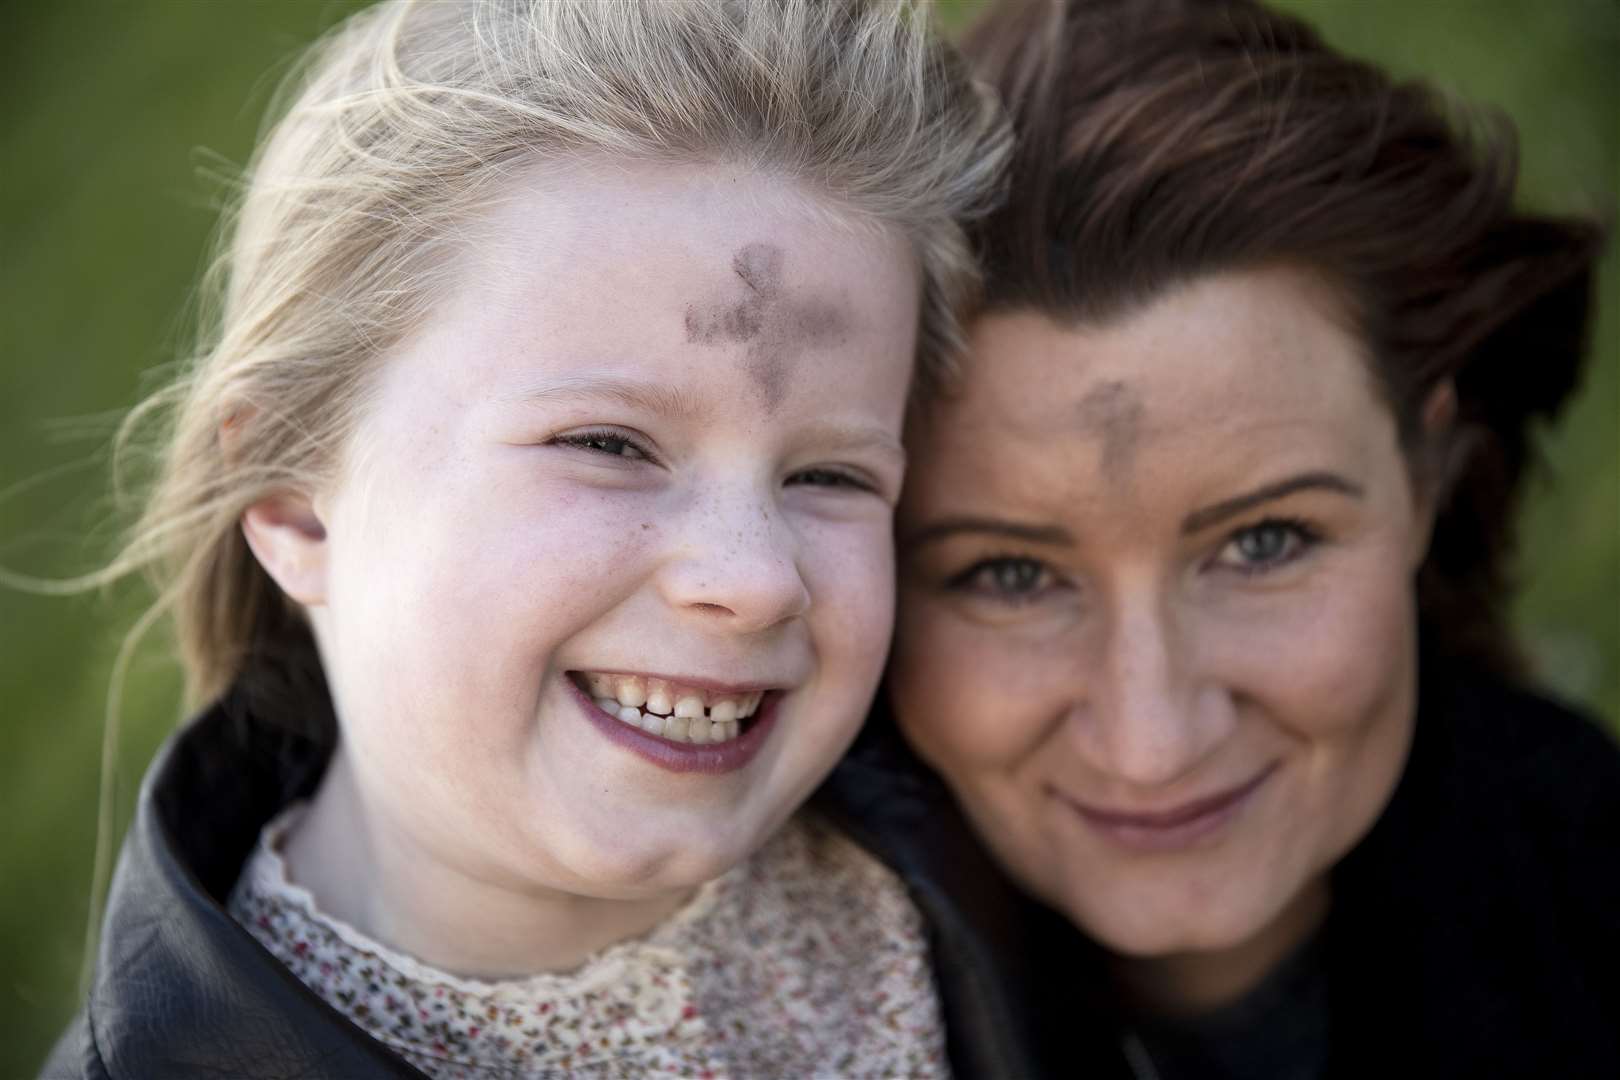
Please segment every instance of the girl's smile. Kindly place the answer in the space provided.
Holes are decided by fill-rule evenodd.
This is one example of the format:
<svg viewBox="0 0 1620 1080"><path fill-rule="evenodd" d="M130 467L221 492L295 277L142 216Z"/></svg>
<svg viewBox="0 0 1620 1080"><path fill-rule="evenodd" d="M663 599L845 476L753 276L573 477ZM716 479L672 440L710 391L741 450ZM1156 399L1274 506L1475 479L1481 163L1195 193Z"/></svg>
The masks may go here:
<svg viewBox="0 0 1620 1080"><path fill-rule="evenodd" d="M705 685L696 680L596 673L582 676L575 674L574 680L606 714L632 726L676 742L700 744L725 742L738 737L749 726L770 689L714 684Z"/></svg>
<svg viewBox="0 0 1620 1080"><path fill-rule="evenodd" d="M701 685L697 680L648 677L633 675L576 675L570 680L585 715L609 740L672 772L724 773L746 766L756 755L770 733L782 691Z"/></svg>

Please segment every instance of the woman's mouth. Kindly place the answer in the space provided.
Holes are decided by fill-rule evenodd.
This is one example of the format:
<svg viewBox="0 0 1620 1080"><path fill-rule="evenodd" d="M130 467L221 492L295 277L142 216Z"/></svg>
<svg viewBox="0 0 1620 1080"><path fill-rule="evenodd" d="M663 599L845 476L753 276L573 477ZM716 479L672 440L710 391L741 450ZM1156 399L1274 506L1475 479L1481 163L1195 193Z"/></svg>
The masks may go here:
<svg viewBox="0 0 1620 1080"><path fill-rule="evenodd" d="M568 682L592 724L612 741L673 772L724 773L740 768L754 758L772 726L783 691L775 688L723 686L649 675L570 671Z"/></svg>
<svg viewBox="0 0 1620 1080"><path fill-rule="evenodd" d="M1246 781L1221 791L1165 808L1139 810L1091 805L1069 796L1053 787L1048 792L1066 805L1098 833L1119 846L1142 852L1167 852L1189 847L1216 834L1243 809L1250 799L1278 769L1280 762L1272 762Z"/></svg>

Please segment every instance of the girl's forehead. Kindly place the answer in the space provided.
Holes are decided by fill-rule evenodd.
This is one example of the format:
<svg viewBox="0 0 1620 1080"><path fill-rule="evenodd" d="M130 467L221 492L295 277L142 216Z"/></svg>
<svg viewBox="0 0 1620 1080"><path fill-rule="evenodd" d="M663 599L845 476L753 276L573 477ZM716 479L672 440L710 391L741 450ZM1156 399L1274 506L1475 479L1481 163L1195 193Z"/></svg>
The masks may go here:
<svg viewBox="0 0 1620 1080"><path fill-rule="evenodd" d="M820 403L896 412L887 384L909 381L920 303L919 271L909 241L893 230L829 226L827 212L810 213L801 198L754 197L754 189L773 189L793 182L722 166L622 167L577 172L569 184L556 174L508 194L472 234L492 241L469 245L453 270L450 295L427 315L413 350L438 361L429 376L450 399L509 396L522 386L587 372L615 373L658 382L701 398L745 388L752 408L772 416L791 398L808 394Z"/></svg>
<svg viewBox="0 0 1620 1080"><path fill-rule="evenodd" d="M854 210L813 185L783 172L727 161L666 161L627 159L597 154L576 159L543 160L513 171L497 184L490 199L458 226L464 258L475 266L497 268L532 259L537 239L580 260L592 252L613 258L634 257L656 243L682 242L701 247L703 241L731 249L754 238L761 225L769 224L780 242L817 235L828 240L883 237L898 231L898 227Z"/></svg>
<svg viewBox="0 0 1620 1080"><path fill-rule="evenodd" d="M713 277L733 278L759 292L784 292L833 280L854 280L839 263L853 256L875 253L888 260L912 258L895 230L856 216L792 178L723 164L593 161L514 176L501 196L465 225L457 267L464 284L486 291L492 283L532 287L537 271L554 291L569 286L580 292L641 284L661 274L696 286ZM840 262L816 261L834 255Z"/></svg>

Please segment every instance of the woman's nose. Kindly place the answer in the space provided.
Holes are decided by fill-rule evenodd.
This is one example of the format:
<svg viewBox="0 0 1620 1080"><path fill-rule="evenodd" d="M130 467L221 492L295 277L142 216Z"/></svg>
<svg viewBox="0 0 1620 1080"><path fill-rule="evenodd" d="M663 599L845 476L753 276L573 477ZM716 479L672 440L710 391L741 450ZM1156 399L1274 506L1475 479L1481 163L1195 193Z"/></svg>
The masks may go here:
<svg viewBox="0 0 1620 1080"><path fill-rule="evenodd" d="M1084 755L1097 770L1137 787L1165 786L1190 772L1228 737L1236 721L1231 697L1218 680L1200 668L1196 640L1175 606L1156 590L1143 587L1137 595L1118 598L1093 663L1085 664L1078 699L1069 721Z"/></svg>
<svg viewBox="0 0 1620 1080"><path fill-rule="evenodd" d="M810 607L810 594L798 565L798 537L770 499L734 493L684 515L673 553L660 570L659 588L666 601L681 611L719 625L715 628L746 632L763 631L804 614Z"/></svg>

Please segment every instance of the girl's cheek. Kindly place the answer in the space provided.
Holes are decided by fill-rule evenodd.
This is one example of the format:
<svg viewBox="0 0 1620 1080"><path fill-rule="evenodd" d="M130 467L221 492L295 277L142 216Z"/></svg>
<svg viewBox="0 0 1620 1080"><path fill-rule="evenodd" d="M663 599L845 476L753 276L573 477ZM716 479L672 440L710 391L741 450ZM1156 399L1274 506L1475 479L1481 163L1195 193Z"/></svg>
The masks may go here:
<svg viewBox="0 0 1620 1080"><path fill-rule="evenodd" d="M814 606L820 606L847 633L862 641L881 640L886 645L893 628L895 597L893 539L888 519L874 516L872 520L840 521L801 521L796 524L799 564Z"/></svg>
<svg viewBox="0 0 1620 1080"><path fill-rule="evenodd" d="M580 492L576 490L524 509L508 525L517 542L574 562L612 565L615 560L653 549L673 527L667 520L667 510L650 498L611 493Z"/></svg>

